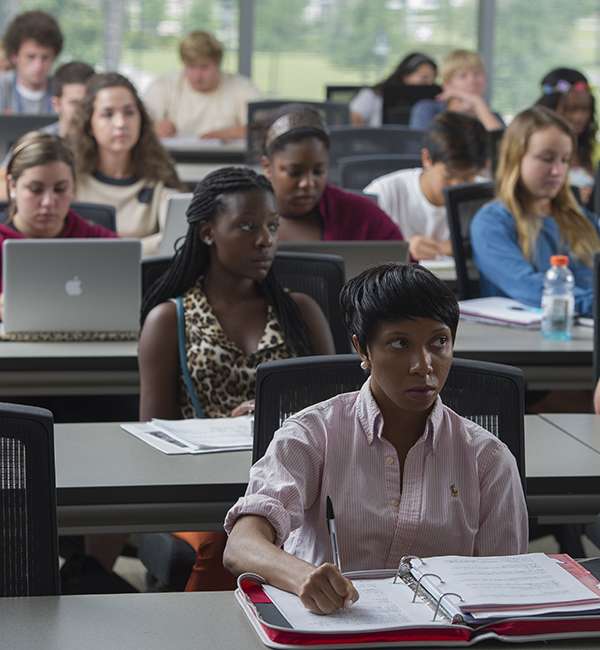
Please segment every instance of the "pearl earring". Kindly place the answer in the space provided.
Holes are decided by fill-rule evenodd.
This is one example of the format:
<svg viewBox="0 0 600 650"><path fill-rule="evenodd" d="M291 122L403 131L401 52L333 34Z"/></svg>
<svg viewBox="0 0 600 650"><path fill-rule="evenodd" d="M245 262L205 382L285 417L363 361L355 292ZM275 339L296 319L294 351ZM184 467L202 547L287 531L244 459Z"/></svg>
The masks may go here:
<svg viewBox="0 0 600 650"><path fill-rule="evenodd" d="M205 243L207 246L211 246L213 242L212 239L207 239L206 238Z"/></svg>
<svg viewBox="0 0 600 650"><path fill-rule="evenodd" d="M15 193L13 192L12 193L11 191L10 196L13 200L15 197Z"/></svg>
<svg viewBox="0 0 600 650"><path fill-rule="evenodd" d="M364 360L363 360L360 365L363 370L366 370L370 368L368 361Z"/></svg>

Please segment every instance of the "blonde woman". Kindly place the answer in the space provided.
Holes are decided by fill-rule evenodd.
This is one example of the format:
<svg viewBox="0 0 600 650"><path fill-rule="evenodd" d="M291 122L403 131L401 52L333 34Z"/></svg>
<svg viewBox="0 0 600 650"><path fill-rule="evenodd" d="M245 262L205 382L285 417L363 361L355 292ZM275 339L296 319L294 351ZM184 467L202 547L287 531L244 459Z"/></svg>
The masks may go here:
<svg viewBox="0 0 600 650"><path fill-rule="evenodd" d="M600 249L600 232L597 218L584 208L580 208L571 192L567 181L570 163L577 145L577 138L572 126L559 114L541 105L518 114L504 134L497 178L497 200L483 207L474 217L470 228L473 257L480 272L480 285L483 296L506 296L536 307L540 307L544 275L550 265L550 256L556 254L569 255L571 269L575 277L575 309L584 316L591 316L593 299L593 253Z"/></svg>

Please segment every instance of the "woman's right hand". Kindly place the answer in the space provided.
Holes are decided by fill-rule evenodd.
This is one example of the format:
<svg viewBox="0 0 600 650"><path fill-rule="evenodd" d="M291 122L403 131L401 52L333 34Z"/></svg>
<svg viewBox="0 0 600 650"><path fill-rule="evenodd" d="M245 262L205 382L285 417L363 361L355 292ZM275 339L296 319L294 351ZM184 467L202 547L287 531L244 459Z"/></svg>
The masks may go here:
<svg viewBox="0 0 600 650"><path fill-rule="evenodd" d="M316 614L323 615L330 614L341 608L347 609L358 600L359 594L351 581L343 576L340 570L334 564L326 563L309 571L306 575L306 579L299 584L296 592L305 608Z"/></svg>

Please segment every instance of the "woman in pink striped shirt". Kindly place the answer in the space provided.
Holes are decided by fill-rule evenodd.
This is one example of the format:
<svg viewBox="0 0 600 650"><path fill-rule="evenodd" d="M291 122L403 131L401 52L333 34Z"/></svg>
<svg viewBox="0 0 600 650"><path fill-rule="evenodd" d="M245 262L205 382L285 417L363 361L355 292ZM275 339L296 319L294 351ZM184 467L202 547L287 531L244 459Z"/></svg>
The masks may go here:
<svg viewBox="0 0 600 650"><path fill-rule="evenodd" d="M262 459L253 466L246 495L229 511L224 527L230 534L224 557L226 567L237 575L243 572L257 573L276 586L297 594L308 609L321 615L350 605L359 597L351 582L334 566L326 520L327 496L333 498L341 562L344 571L396 568L403 556L465 555L472 556L521 554L527 551L527 511L516 461L506 446L492 434L443 405L439 396L450 369L459 314L457 302L445 284L420 266L389 263L366 270L346 284L340 298L344 318L364 367L372 373L360 391L339 395L287 419Z"/></svg>

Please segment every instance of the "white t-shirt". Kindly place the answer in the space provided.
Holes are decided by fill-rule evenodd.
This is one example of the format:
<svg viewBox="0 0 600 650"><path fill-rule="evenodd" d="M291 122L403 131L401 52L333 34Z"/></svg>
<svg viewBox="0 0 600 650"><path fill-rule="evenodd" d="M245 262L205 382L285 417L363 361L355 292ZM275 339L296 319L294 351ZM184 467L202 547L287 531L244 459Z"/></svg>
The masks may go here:
<svg viewBox="0 0 600 650"><path fill-rule="evenodd" d="M226 128L247 124L247 103L260 99L260 94L247 77L221 72L217 87L209 92L202 92L194 90L183 71L161 77L154 81L144 96L144 102L152 118L156 122L167 119L174 123L177 130L177 135L199 135Z"/></svg>
<svg viewBox="0 0 600 650"><path fill-rule="evenodd" d="M372 88L366 87L361 89L351 101L349 107L350 111L361 117L366 126L373 126L377 127L382 125L383 117L383 96L377 94Z"/></svg>
<svg viewBox="0 0 600 650"><path fill-rule="evenodd" d="M424 195L420 185L420 177L424 170L420 168L402 170L385 175L373 181L362 191L367 194L374 194L378 196L378 205L399 227L405 239L415 236L420 235L440 241L446 241L450 239L450 233L445 206L434 206Z"/></svg>

